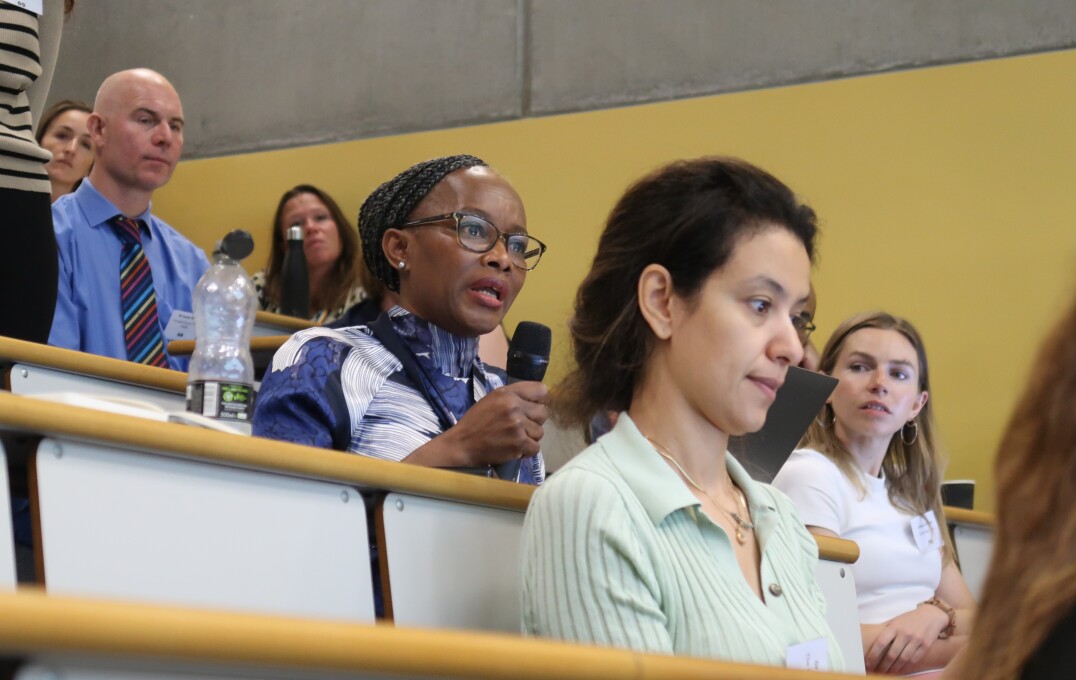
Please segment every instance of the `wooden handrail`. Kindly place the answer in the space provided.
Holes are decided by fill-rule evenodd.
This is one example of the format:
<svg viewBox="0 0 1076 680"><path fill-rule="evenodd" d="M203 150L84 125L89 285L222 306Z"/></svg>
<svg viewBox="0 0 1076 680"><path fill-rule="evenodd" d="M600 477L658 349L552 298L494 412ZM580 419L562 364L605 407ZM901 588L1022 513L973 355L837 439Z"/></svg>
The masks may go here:
<svg viewBox="0 0 1076 680"><path fill-rule="evenodd" d="M276 335L274 336L256 336L251 338L250 343L250 348L251 352L266 351L275 352L292 336L286 335ZM177 356L188 356L194 353L195 340L173 340L168 343L168 351L170 355Z"/></svg>
<svg viewBox="0 0 1076 680"><path fill-rule="evenodd" d="M301 477L524 511L534 489L529 486L477 476L387 461L336 451L259 438L222 433L200 428L115 414L4 393L0 393L0 429L63 436L84 441L108 442L118 447L148 452L161 452L179 457L205 460L243 468L267 470Z"/></svg>
<svg viewBox="0 0 1076 680"><path fill-rule="evenodd" d="M288 330L297 331L321 325L306 319L262 311L256 312L255 321L260 324L279 327Z"/></svg>
<svg viewBox="0 0 1076 680"><path fill-rule="evenodd" d="M179 457L205 460L232 466L272 471L290 475L388 491L407 493L525 512L535 487L477 476L375 459L357 455L259 438L244 437L183 425L155 421L60 404L0 392L0 429L63 436L85 441L108 442L120 447L147 452L161 452ZM829 537L817 537L821 558L851 564L859 558L859 548L854 542Z"/></svg>
<svg viewBox="0 0 1076 680"><path fill-rule="evenodd" d="M53 596L22 589L18 594L0 594L0 650L6 655L92 655L99 660L107 655L199 663L287 667L309 671L361 672L491 680L580 678L593 680L719 678L726 680L836 680L853 676L662 655L506 635L355 624Z"/></svg>
<svg viewBox="0 0 1076 680"><path fill-rule="evenodd" d="M102 356L4 337L0 337L0 364L25 363L162 390L185 393L187 378L186 373Z"/></svg>
<svg viewBox="0 0 1076 680"><path fill-rule="evenodd" d="M981 526L992 527L996 524L996 517L991 513L948 506L944 506L943 511L947 520L955 523L981 525Z"/></svg>
<svg viewBox="0 0 1076 680"><path fill-rule="evenodd" d="M858 559L860 555L860 550L857 542L839 538L826 536L814 535L813 536L818 544L820 558L829 561L847 563L855 563Z"/></svg>

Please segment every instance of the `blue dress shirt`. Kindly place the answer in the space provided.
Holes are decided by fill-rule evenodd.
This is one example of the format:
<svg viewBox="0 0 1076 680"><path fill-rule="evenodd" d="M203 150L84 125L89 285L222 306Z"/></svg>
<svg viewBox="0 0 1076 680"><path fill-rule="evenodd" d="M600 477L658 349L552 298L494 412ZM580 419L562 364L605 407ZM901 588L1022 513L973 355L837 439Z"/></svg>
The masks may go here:
<svg viewBox="0 0 1076 680"><path fill-rule="evenodd" d="M123 244L107 221L122 212L95 189L89 179L85 179L74 193L62 197L53 204L53 218L59 257L59 282L56 307L49 341L50 345L126 360L126 342L122 321L120 294L119 262ZM142 236L142 246L151 269L157 302L158 318L162 333L174 311L192 311L192 290L209 265L205 253L171 227L151 214L148 207L142 214L130 217L144 221L147 227ZM168 356L169 368L185 372L189 358Z"/></svg>

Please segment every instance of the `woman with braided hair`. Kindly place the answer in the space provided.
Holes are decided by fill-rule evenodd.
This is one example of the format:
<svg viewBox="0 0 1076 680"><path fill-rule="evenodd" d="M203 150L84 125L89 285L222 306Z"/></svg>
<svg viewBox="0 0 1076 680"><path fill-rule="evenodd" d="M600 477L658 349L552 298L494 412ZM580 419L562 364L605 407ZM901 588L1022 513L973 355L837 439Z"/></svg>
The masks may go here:
<svg viewBox="0 0 1076 680"><path fill-rule="evenodd" d="M539 445L547 415L545 385L532 381L505 386L477 357L478 337L498 327L546 247L526 232L526 216L520 197L502 176L477 157L462 155L431 159L415 165L378 187L364 202L358 218L365 262L375 277L398 296L398 304L367 325L340 329L312 328L294 335L277 353L263 381L254 419L255 435L433 467L493 469L493 465L524 457L518 481L538 484L545 476Z"/></svg>

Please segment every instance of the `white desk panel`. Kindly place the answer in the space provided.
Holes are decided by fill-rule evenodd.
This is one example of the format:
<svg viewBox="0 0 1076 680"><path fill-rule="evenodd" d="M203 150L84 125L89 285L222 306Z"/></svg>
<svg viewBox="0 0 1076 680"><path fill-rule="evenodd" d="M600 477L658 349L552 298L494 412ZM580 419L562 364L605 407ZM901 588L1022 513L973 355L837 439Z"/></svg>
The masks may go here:
<svg viewBox="0 0 1076 680"><path fill-rule="evenodd" d="M0 442L0 589L9 590L14 590L17 582L14 549L14 540L7 468L6 453L2 442Z"/></svg>
<svg viewBox="0 0 1076 680"><path fill-rule="evenodd" d="M24 396L31 396L48 393L71 392L87 394L94 396L147 402L169 411L183 411L185 407L185 394L86 375L74 373L33 365L17 363L13 365L10 375L12 393Z"/></svg>
<svg viewBox="0 0 1076 680"><path fill-rule="evenodd" d="M374 621L366 516L363 502L357 491L347 486L77 442L43 439L36 460L46 586L50 593L91 595L366 622Z"/></svg>
<svg viewBox="0 0 1076 680"><path fill-rule="evenodd" d="M384 502L383 521L392 599L393 619L397 625L406 626L461 628L520 633L520 544L524 512L492 508L394 493L387 495Z"/></svg>
<svg viewBox="0 0 1076 680"><path fill-rule="evenodd" d="M980 598L983 586L992 557L994 536L994 531L992 527L977 525L956 523L952 535L953 540L965 580L976 599Z"/></svg>
<svg viewBox="0 0 1076 680"><path fill-rule="evenodd" d="M14 680L295 680L299 677L303 680L421 680L445 676L430 676L387 674L362 671L354 672L335 672L302 668L261 667L226 663L205 663L193 664L173 659L151 660L137 659L135 654L113 657L105 655L84 659L71 658L67 655L56 660L42 658L24 666L13 676Z"/></svg>
<svg viewBox="0 0 1076 680"><path fill-rule="evenodd" d="M853 575L849 564L820 559L816 568L816 578L827 603L827 621L841 649L845 664L845 673L865 675L865 664L858 610L858 603Z"/></svg>

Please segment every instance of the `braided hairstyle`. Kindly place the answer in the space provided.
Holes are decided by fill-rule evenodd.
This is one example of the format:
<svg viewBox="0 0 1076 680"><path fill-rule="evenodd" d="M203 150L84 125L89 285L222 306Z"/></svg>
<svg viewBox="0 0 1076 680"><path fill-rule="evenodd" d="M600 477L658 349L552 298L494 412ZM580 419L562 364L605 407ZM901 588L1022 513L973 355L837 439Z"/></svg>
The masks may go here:
<svg viewBox="0 0 1076 680"><path fill-rule="evenodd" d="M382 247L382 239L387 229L400 227L424 197L446 176L454 171L478 166L488 167L486 162L472 155L454 155L427 160L412 166L380 186L369 195L361 206L358 221L364 259L371 273L390 290L398 292L400 282L397 270L385 258Z"/></svg>

